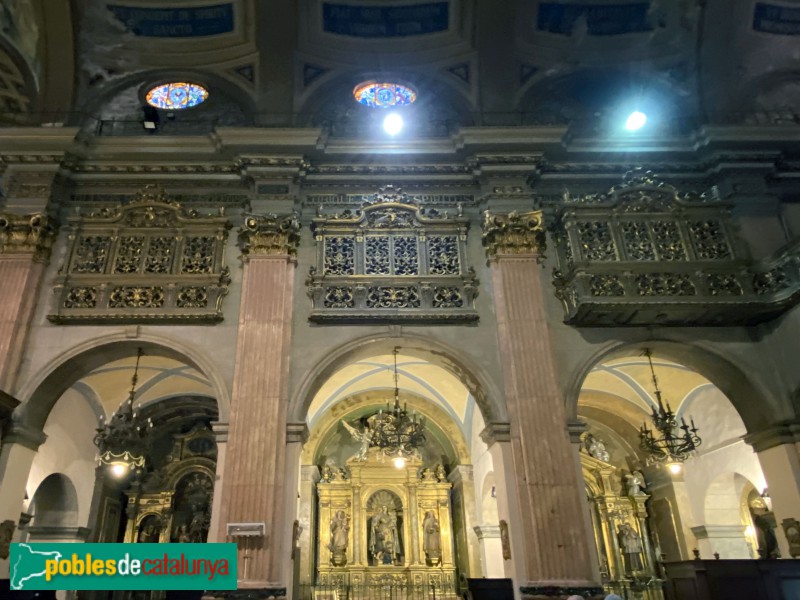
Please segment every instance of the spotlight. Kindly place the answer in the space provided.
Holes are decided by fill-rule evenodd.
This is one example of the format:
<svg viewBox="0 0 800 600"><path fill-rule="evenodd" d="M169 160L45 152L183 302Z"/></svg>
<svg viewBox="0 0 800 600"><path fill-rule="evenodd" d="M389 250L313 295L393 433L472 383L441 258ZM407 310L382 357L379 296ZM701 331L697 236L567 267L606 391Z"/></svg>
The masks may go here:
<svg viewBox="0 0 800 600"><path fill-rule="evenodd" d="M634 111L627 118L625 126L627 130L631 131L635 131L641 128L646 124L647 120L647 116L642 112L638 111Z"/></svg>
<svg viewBox="0 0 800 600"><path fill-rule="evenodd" d="M118 477L122 477L125 473L127 469L123 464L116 463L111 466L111 471L114 476Z"/></svg>
<svg viewBox="0 0 800 600"><path fill-rule="evenodd" d="M406 463L405 459L402 457L398 457L393 460L393 462L394 466L398 469L402 469L405 467Z"/></svg>
<svg viewBox="0 0 800 600"><path fill-rule="evenodd" d="M399 114L395 113L390 113L384 118L383 125L384 130L390 135L394 136L398 134L402 130L403 126L403 119Z"/></svg>
<svg viewBox="0 0 800 600"><path fill-rule="evenodd" d="M676 475L678 475L682 470L682 464L677 462L673 462L666 465L671 474Z"/></svg>

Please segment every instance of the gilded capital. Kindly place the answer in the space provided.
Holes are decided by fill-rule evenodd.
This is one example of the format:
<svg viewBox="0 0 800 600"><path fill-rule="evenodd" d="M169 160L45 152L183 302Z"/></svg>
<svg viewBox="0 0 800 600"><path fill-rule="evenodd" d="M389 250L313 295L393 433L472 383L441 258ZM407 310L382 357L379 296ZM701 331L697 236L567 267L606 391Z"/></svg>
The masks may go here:
<svg viewBox="0 0 800 600"><path fill-rule="evenodd" d="M0 254L33 253L34 259L43 262L49 259L51 249L57 230L54 220L44 214L38 213L23 215L4 212L0 214Z"/></svg>
<svg viewBox="0 0 800 600"><path fill-rule="evenodd" d="M298 234L300 225L296 214L281 216L269 214L267 215L247 215L243 224L238 233L239 243L243 255L287 255L294 256L300 239Z"/></svg>
<svg viewBox="0 0 800 600"><path fill-rule="evenodd" d="M520 213L513 211L506 214L484 211L482 242L489 257L505 254L531 254L542 257L546 248L545 233L542 224L542 211L535 211Z"/></svg>

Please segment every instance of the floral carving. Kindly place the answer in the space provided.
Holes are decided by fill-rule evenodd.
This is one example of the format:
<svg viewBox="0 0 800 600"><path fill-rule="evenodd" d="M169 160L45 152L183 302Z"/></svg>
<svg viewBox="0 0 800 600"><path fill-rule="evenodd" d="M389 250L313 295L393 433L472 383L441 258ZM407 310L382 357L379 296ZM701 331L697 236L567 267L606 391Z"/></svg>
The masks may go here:
<svg viewBox="0 0 800 600"><path fill-rule="evenodd" d="M542 224L542 211L536 211L521 213L515 211L505 214L497 213L493 214L486 210L484 214L482 241L487 253L490 257L504 254L532 254L541 257L546 249L545 234Z"/></svg>

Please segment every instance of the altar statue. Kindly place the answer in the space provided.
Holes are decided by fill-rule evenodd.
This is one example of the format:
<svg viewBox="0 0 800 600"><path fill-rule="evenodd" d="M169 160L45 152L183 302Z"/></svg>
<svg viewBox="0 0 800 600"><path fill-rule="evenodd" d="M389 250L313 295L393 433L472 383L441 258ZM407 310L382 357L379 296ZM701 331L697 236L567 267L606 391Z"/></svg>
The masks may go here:
<svg viewBox="0 0 800 600"><path fill-rule="evenodd" d="M624 523L619 526L618 531L619 544L623 555L624 560L625 572L629 574L643 570L643 565L641 557L642 547L642 541L640 535L633 529L629 523Z"/></svg>
<svg viewBox="0 0 800 600"><path fill-rule="evenodd" d="M331 541L329 547L332 554L331 562L335 566L344 566L346 563L346 551L348 546L349 520L344 510L338 510L335 515L331 520L330 529L331 527Z"/></svg>
<svg viewBox="0 0 800 600"><path fill-rule="evenodd" d="M372 556L378 565L393 565L401 552L399 535L397 525L397 517L393 514L389 514L388 506L384 505L371 519L370 529L371 533L370 547L369 549Z"/></svg>
<svg viewBox="0 0 800 600"><path fill-rule="evenodd" d="M425 514L423 522L423 547L426 557L426 561L429 566L437 566L441 561L441 548L440 525L433 511L428 510Z"/></svg>

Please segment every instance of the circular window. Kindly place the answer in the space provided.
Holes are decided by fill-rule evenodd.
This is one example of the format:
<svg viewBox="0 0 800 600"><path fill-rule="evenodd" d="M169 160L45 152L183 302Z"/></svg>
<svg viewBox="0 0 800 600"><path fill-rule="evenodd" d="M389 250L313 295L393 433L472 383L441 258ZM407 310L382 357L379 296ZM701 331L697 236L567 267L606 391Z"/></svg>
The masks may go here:
<svg viewBox="0 0 800 600"><path fill-rule="evenodd" d="M374 108L389 108L406 106L412 104L416 99L417 93L408 86L397 83L389 82L378 83L380 82L369 81L358 85L353 91L353 95L356 101L366 106Z"/></svg>
<svg viewBox="0 0 800 600"><path fill-rule="evenodd" d="M197 84L182 82L172 82L157 86L149 90L145 98L147 103L152 106L161 109L177 110L190 108L198 105L202 103L207 99L209 94L207 89Z"/></svg>

